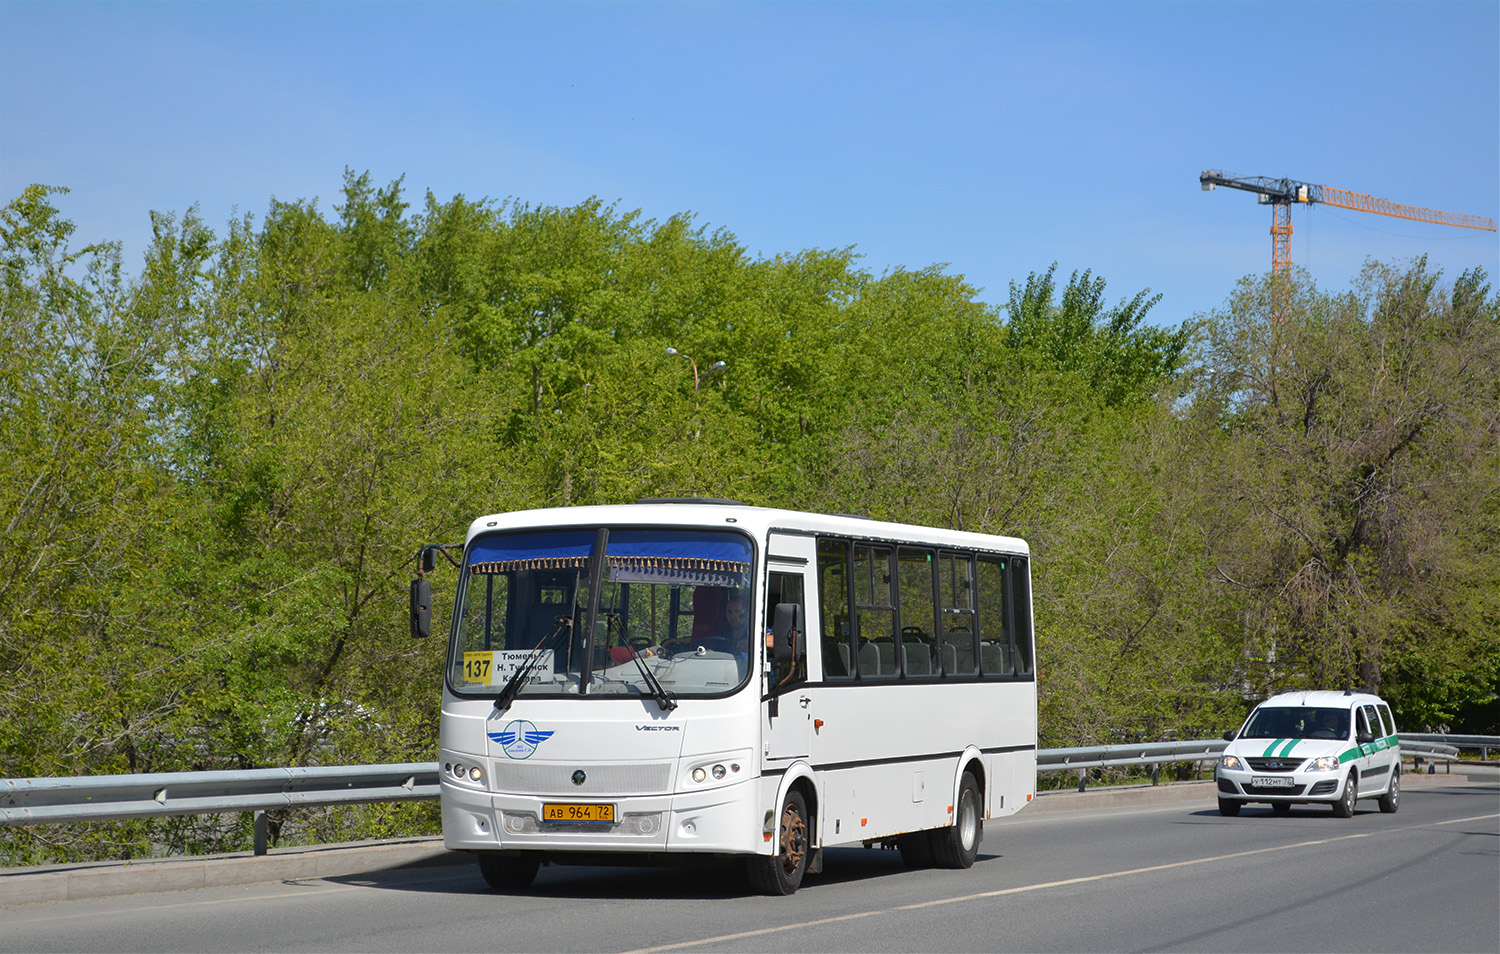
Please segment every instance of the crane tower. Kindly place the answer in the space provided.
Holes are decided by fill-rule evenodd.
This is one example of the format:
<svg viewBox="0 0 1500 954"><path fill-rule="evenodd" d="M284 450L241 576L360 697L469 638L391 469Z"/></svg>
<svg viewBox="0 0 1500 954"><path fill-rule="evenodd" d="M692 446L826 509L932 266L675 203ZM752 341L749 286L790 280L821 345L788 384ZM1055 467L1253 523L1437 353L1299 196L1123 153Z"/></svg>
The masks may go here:
<svg viewBox="0 0 1500 954"><path fill-rule="evenodd" d="M1450 213L1402 204L1360 193L1286 178L1254 177L1233 177L1219 170L1206 170L1199 175L1202 191L1210 191L1221 185L1257 194L1258 202L1272 206L1272 266L1273 294L1277 299L1273 304L1273 317L1278 323L1284 309L1284 293L1277 295L1276 290L1285 282L1279 281L1290 270L1291 205L1300 203L1309 205L1318 203L1400 218L1474 229L1497 231L1494 220L1484 216Z"/></svg>

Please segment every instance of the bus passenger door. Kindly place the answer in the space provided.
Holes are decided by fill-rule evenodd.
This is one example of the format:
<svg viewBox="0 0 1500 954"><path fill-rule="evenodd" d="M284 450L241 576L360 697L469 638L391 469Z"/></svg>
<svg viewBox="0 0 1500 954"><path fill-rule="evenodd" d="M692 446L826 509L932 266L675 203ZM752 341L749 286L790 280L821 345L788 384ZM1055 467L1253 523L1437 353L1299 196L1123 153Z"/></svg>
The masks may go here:
<svg viewBox="0 0 1500 954"><path fill-rule="evenodd" d="M809 757L813 722L813 701L807 687L807 647L808 633L799 633L797 658L790 666L774 664L767 646L762 672L763 754L769 768L787 764L794 759ZM811 538L772 534L769 549L765 612L766 632L770 629L776 603L794 603L802 606L804 619L808 619L810 606L809 597L813 586L814 542Z"/></svg>

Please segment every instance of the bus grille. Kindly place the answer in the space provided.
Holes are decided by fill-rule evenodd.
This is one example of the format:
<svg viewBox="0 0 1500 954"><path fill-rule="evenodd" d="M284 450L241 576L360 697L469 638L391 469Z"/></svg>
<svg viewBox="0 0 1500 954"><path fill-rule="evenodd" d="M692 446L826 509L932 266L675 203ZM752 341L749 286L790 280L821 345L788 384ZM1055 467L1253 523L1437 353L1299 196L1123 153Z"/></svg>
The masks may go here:
<svg viewBox="0 0 1500 954"><path fill-rule="evenodd" d="M493 763L493 791L517 794L559 796L581 795L594 796L663 794L670 792L673 762L643 763L528 763L501 760ZM583 784L573 782L575 772L583 772Z"/></svg>

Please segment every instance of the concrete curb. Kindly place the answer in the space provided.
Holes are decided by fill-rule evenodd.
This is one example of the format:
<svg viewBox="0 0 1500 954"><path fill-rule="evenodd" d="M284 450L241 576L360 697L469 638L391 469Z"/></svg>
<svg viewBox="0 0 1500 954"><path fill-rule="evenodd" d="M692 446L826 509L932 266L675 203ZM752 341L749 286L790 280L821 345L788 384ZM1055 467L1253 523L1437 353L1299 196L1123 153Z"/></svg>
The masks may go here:
<svg viewBox="0 0 1500 954"><path fill-rule="evenodd" d="M138 862L104 862L30 868L0 869L0 907L37 903L267 882L338 877L391 869L473 862L470 854L445 850L440 837L371 843L366 842L272 850L267 855L238 854L146 860Z"/></svg>
<svg viewBox="0 0 1500 954"><path fill-rule="evenodd" d="M472 854L446 850L438 837L277 849L259 857L248 853L122 862L99 862L69 865L0 869L0 907L40 903L268 882L339 877L399 868L473 863ZM1107 810L1196 801L1206 807L1215 805L1216 789L1212 780L1114 788L1100 787L1083 792L1058 791L1039 794L1023 811L1023 815L1068 811ZM1402 786L1411 787L1466 781L1463 775L1404 773Z"/></svg>

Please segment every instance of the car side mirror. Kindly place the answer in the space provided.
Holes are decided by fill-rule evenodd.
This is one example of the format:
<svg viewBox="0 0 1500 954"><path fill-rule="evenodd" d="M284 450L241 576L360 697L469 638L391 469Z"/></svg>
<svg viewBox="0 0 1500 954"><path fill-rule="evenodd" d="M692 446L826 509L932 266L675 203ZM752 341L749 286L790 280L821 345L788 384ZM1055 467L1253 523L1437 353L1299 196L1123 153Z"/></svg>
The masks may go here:
<svg viewBox="0 0 1500 954"><path fill-rule="evenodd" d="M1230 742L1235 741L1237 735L1234 730L1224 732L1222 737L1225 741Z"/></svg>
<svg viewBox="0 0 1500 954"><path fill-rule="evenodd" d="M1365 730L1357 732L1356 742L1360 744L1371 744L1374 740L1374 736L1370 731Z"/></svg>

